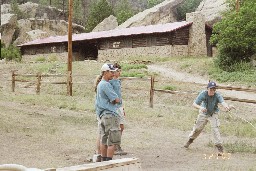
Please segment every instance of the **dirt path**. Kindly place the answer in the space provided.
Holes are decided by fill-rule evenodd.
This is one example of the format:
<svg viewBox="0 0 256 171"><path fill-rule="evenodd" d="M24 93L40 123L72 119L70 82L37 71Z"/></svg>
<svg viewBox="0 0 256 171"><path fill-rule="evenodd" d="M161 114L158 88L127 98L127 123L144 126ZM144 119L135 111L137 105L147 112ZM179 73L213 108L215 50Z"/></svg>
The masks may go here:
<svg viewBox="0 0 256 171"><path fill-rule="evenodd" d="M148 69L150 72L154 72L158 73L162 76L178 81L185 82L197 83L201 84L205 84L207 83L209 79L187 73L175 71L175 70L171 68L167 68L161 65L162 66L154 65L148 65ZM224 95L226 96L238 98L243 99L256 100L256 96L255 93L244 92L240 91L221 90L217 90L220 92ZM223 84L218 84L221 85L225 85Z"/></svg>
<svg viewBox="0 0 256 171"><path fill-rule="evenodd" d="M97 125L94 113L89 111L74 111L38 105L34 105L15 102L10 102L3 99L0 103L0 164L14 163L23 165L27 167L47 168L52 167L63 167L88 163L87 159L92 157L95 147ZM207 145L211 138L211 134L204 131L190 149L184 149L182 145L186 142L189 131L184 131L177 129L171 129L159 126L161 119L165 119L165 115L170 114L166 111L161 118L150 116L144 120L130 122L127 118L127 126L122 139L123 147L129 154L125 156L115 156L115 158L137 157L141 160L143 171L192 171L205 170L210 171L223 170L225 171L256 170L255 162L256 154L240 153L233 153L223 158L217 158L215 149ZM158 72L168 78L188 82L206 83L207 79L191 75L178 72L169 68L165 68L153 65L149 65L149 71ZM10 72L2 69L0 77L2 83L10 79ZM0 85L0 90L10 89L7 83ZM235 141L237 137L230 137L226 135L223 139ZM255 106L250 106L248 114L253 113ZM148 110L143 105L140 112ZM255 141L250 140L255 145Z"/></svg>

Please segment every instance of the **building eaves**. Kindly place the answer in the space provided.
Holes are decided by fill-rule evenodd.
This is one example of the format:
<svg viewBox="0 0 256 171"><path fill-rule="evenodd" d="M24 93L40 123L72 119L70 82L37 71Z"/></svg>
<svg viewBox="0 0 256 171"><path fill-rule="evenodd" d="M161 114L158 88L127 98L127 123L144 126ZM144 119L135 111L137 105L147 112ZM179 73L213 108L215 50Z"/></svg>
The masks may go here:
<svg viewBox="0 0 256 171"><path fill-rule="evenodd" d="M72 40L73 42L77 41L90 40L106 38L117 37L123 36L140 35L148 34L157 33L171 32L188 26L192 25L192 22L189 22L184 21L180 22L177 22L164 24L152 25L136 27L125 28L119 29L115 29L106 31L96 32L85 33L77 34L72 35ZM57 43L68 42L68 36L66 35L64 36L60 36L50 37L42 39L39 39L32 41L19 45L18 46L20 47L33 45L46 44Z"/></svg>

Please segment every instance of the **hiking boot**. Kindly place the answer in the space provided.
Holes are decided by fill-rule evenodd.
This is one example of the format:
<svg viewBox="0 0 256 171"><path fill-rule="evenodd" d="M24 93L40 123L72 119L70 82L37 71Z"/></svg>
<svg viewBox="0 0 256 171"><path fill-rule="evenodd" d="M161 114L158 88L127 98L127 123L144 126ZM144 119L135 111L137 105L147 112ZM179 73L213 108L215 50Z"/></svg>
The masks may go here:
<svg viewBox="0 0 256 171"><path fill-rule="evenodd" d="M123 150L120 145L115 145L115 148L114 155L125 155L128 153L124 151Z"/></svg>
<svg viewBox="0 0 256 171"><path fill-rule="evenodd" d="M215 145L218 151L218 156L222 156L223 154L223 146L220 144L216 145Z"/></svg>
<svg viewBox="0 0 256 171"><path fill-rule="evenodd" d="M191 143L193 143L193 139L190 138L186 144L183 146L186 148L188 148Z"/></svg>

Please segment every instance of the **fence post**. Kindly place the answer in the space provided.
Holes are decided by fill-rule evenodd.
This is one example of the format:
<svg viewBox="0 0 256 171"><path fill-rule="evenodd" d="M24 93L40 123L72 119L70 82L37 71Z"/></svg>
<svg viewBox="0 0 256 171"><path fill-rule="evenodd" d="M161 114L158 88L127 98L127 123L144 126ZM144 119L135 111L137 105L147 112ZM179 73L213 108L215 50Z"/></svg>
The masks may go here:
<svg viewBox="0 0 256 171"><path fill-rule="evenodd" d="M68 71L67 78L67 95L72 96L72 76L71 71Z"/></svg>
<svg viewBox="0 0 256 171"><path fill-rule="evenodd" d="M41 73L38 73L37 76L37 83L36 90L36 94L40 94L40 92L41 80L42 76Z"/></svg>
<svg viewBox="0 0 256 171"><path fill-rule="evenodd" d="M155 77L153 76L151 76L151 81L150 94L150 107L153 108L153 103L154 89L154 81Z"/></svg>
<svg viewBox="0 0 256 171"><path fill-rule="evenodd" d="M12 71L12 92L16 91L15 90L15 71Z"/></svg>

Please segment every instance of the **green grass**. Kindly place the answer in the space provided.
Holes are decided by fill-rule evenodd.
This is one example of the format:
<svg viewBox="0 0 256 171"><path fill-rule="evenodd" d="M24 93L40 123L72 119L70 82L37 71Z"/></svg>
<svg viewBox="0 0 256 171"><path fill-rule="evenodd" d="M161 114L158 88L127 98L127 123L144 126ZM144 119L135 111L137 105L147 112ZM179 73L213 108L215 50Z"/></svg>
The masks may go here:
<svg viewBox="0 0 256 171"><path fill-rule="evenodd" d="M228 72L221 70L222 69L212 67L209 71L209 75L215 80L219 82L225 83L242 84L249 86L256 87L256 69L249 69L241 71Z"/></svg>
<svg viewBox="0 0 256 171"><path fill-rule="evenodd" d="M177 87L172 85L167 85L162 88L164 90L169 90L173 91L177 90Z"/></svg>
<svg viewBox="0 0 256 171"><path fill-rule="evenodd" d="M252 144L247 141L240 140L242 141L237 141L230 143L225 143L223 144L224 148L227 153L249 153L256 154L256 146ZM214 145L212 141L211 140L208 144L209 147L214 147Z"/></svg>

